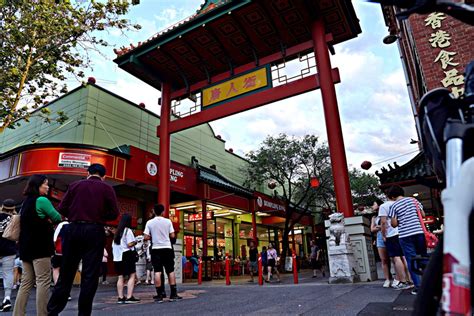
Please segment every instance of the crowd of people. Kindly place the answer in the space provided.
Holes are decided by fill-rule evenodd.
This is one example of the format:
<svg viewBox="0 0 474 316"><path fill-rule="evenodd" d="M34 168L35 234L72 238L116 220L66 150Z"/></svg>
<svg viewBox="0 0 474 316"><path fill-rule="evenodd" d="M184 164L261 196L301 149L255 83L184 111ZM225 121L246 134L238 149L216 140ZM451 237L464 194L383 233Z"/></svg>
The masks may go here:
<svg viewBox="0 0 474 316"><path fill-rule="evenodd" d="M102 277L102 284L106 282L108 256L105 246L107 229L105 222L116 220L119 215L116 195L112 187L104 181L106 170L102 164L92 164L88 169L88 178L71 184L59 205L56 209L47 197L49 190L48 178L43 175L34 175L30 177L23 193L25 197L19 213L19 235L18 240L3 239L3 231L10 225L14 225L13 217L16 213L15 201L10 199L4 200L0 210L0 259L2 263L4 295L0 308L2 312L13 310L13 315L26 316L26 309L31 290L36 286L36 315L58 315L66 307L77 271L81 271L81 286L78 301L78 315L90 315L100 276ZM154 273L156 292L155 301L161 303L165 296L163 271L167 274L171 290L170 297L172 301L181 299L177 292L176 279L174 272L174 257L173 244L176 238L171 221L163 216L164 206L157 204L154 208L155 217L146 223L144 237L149 245L149 257ZM117 228L113 232L113 258L115 269L119 275L117 283L118 303L130 304L140 302L133 295L136 277L136 263L138 256L135 247L137 241L131 229L131 218L129 214L123 214ZM14 304L12 302L12 290L19 283L19 287ZM124 292L124 278L128 278L126 296ZM54 284L51 294L50 290L52 282Z"/></svg>
<svg viewBox="0 0 474 316"><path fill-rule="evenodd" d="M104 181L106 168L99 164L92 164L88 169L88 178L71 184L56 210L47 196L49 189L48 178L43 175L33 175L29 180L24 191L24 198L19 215L20 231L18 241L8 240L1 235L16 213L15 201L8 199L4 200L0 210L0 257L3 269L4 296L0 307L0 311L9 311L13 308L13 315L25 315L31 290L36 286L36 315L58 315L65 307L70 297L71 288L79 266L81 271L81 285L78 308L79 315L90 315L100 276L106 285L108 254L105 248L105 237L110 228L105 227L106 222L116 220L119 215L116 196L112 187ZM421 203L410 197L405 197L402 187L393 186L385 193L389 201L376 200L372 207L378 214L372 218L371 229L376 235L376 245L382 264L385 280L383 287L391 287L399 290L410 288L415 295L420 284L420 277L411 269L411 262L416 255L426 255L425 237L418 214L424 215ZM154 215L146 224L143 237L147 284L154 283L156 292L153 298L159 304L167 297L164 285L164 272L168 275L170 290L169 300L179 300L174 269L174 253L173 244L177 241L171 220L163 217L164 205L156 204L153 209ZM138 241L133 232L131 215L123 214L116 229L112 229L113 237L112 252L115 271L118 275L117 284L117 304L131 304L141 302L134 295L134 289L137 282L136 264L140 256L136 248ZM279 255L271 242L268 247L263 247L260 255L266 283L274 277L280 282L278 267ZM315 278L318 271L325 276L321 263L321 249L311 240L311 253L309 259ZM255 243L251 240L248 261L251 283L257 274L259 253ZM12 290L19 285L14 305L12 303ZM51 281L55 285L50 296ZM394 268L395 278L391 273L391 264Z"/></svg>
<svg viewBox="0 0 474 316"><path fill-rule="evenodd" d="M424 233L422 226L424 223L419 219L425 215L423 209L422 204L414 198L405 196L404 190L399 186L392 186L386 191L387 201L376 200L372 207L378 214L372 218L371 227L371 231L376 233L376 246L381 260L385 281L383 285L384 288L392 287L398 290L411 289L411 293L416 295L421 282L420 277L413 269L411 262L417 256L427 256L427 251ZM392 264L395 271L395 278L392 278L391 269Z"/></svg>

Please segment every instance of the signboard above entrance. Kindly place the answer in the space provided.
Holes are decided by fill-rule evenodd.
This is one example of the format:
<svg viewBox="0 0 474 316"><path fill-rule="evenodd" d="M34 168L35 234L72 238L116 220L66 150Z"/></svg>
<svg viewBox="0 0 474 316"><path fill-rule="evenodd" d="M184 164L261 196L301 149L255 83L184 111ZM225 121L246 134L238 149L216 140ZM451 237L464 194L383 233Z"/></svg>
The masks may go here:
<svg viewBox="0 0 474 316"><path fill-rule="evenodd" d="M58 165L59 167L68 168L83 168L87 169L91 164L91 154L76 153L64 152L60 152L59 155Z"/></svg>
<svg viewBox="0 0 474 316"><path fill-rule="evenodd" d="M188 217L188 222L202 221L202 213L197 213L193 214L189 214ZM213 218L213 212L208 212L206 213L206 217L208 220L212 220Z"/></svg>
<svg viewBox="0 0 474 316"><path fill-rule="evenodd" d="M282 201L266 196L266 195L255 192L254 195L257 199L257 201L256 199L258 211L263 212L286 212L286 208L284 203Z"/></svg>
<svg viewBox="0 0 474 316"><path fill-rule="evenodd" d="M271 87L271 79L269 78L270 72L268 66L266 66L256 70L230 79L207 88L202 90L202 108L204 109L209 106L218 104L238 96L246 94L253 91L260 90Z"/></svg>

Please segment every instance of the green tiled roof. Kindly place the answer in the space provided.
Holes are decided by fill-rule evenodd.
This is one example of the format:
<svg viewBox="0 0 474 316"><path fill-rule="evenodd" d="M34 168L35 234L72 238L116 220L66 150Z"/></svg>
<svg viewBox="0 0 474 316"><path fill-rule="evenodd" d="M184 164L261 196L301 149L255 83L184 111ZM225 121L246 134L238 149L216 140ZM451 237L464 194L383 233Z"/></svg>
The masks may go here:
<svg viewBox="0 0 474 316"><path fill-rule="evenodd" d="M420 178L434 177L435 175L431 167L427 162L423 152L421 152L411 160L402 166L398 166L395 161L393 168L389 163L388 165L388 169L384 167L381 168L381 171L376 171L375 173L380 179L382 185L389 183L394 183L412 180L417 180L415 179Z"/></svg>
<svg viewBox="0 0 474 316"><path fill-rule="evenodd" d="M253 196L253 193L247 189L229 180L223 176L219 174L216 170L208 168L198 165L197 170L198 168L198 176L199 180L212 185L225 189L229 191L243 195L249 196Z"/></svg>

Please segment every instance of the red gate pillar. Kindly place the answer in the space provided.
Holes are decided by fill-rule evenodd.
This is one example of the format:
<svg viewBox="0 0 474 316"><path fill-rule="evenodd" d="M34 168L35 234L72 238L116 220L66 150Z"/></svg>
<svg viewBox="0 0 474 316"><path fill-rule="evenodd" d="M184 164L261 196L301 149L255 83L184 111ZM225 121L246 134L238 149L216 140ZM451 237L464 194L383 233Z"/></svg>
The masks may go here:
<svg viewBox="0 0 474 316"><path fill-rule="evenodd" d="M331 65L326 38L324 21L320 18L312 24L312 35L318 72L323 103L329 148L336 196L337 207L339 211L342 211L345 217L349 217L353 216L353 208L349 181L346 157L338 107L334 83L331 73Z"/></svg>
<svg viewBox="0 0 474 316"><path fill-rule="evenodd" d="M253 236L253 240L255 244L255 248L256 247L258 246L257 241L257 234L256 215L256 210L255 199L250 199L250 209L252 216L252 222Z"/></svg>
<svg viewBox="0 0 474 316"><path fill-rule="evenodd" d="M170 167L170 136L169 129L171 106L171 86L169 83L163 82L161 92L161 111L159 131L159 172L158 195L158 202L164 206L165 210L163 216L165 217L169 217L170 198L170 183L169 179Z"/></svg>
<svg viewBox="0 0 474 316"><path fill-rule="evenodd" d="M203 242L202 249L202 257L206 258L208 256L207 241L207 203L206 199L201 201L202 205L202 222L201 226L202 230L202 244Z"/></svg>

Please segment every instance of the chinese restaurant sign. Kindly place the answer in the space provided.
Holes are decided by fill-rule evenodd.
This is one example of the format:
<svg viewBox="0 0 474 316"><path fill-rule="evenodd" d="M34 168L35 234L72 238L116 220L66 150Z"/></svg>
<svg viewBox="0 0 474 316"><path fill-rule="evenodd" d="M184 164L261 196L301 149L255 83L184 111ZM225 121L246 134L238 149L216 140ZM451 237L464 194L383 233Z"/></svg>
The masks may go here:
<svg viewBox="0 0 474 316"><path fill-rule="evenodd" d="M264 88L269 88L271 85L271 81L269 77L270 72L268 67L263 67L259 69L233 78L202 90L202 108L204 109L209 106L214 105L238 96L246 94L250 92Z"/></svg>
<svg viewBox="0 0 474 316"><path fill-rule="evenodd" d="M197 213L195 214L189 214L188 217L188 222L201 221L202 219L202 213ZM212 220L213 218L213 212L208 212L206 213L206 217L208 220Z"/></svg>
<svg viewBox="0 0 474 316"><path fill-rule="evenodd" d="M455 57L458 53L450 49L451 43L451 36L448 32L441 29L443 20L447 18L444 13L434 12L429 15L424 21L426 22L425 26L430 27L433 31L430 36L429 42L434 49L441 48L433 63L439 63L446 77L440 81L443 87L450 89L453 94L456 98L464 94L464 76L455 67L459 65L459 62L455 62Z"/></svg>

